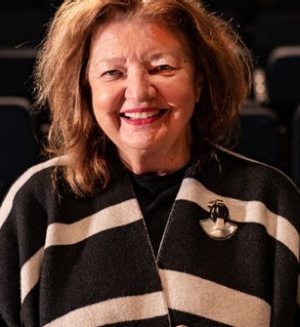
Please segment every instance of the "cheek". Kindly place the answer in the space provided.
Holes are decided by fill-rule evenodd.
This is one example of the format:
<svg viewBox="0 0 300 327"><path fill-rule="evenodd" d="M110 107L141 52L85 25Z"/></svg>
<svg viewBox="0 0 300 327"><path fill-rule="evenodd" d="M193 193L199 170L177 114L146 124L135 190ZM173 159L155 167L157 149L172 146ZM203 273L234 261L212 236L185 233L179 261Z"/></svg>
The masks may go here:
<svg viewBox="0 0 300 327"><path fill-rule="evenodd" d="M93 110L96 116L99 115L104 115L116 113L118 109L119 97L117 93L118 92L114 92L114 88L109 89L107 88L101 88L93 87L91 88L92 92L92 100Z"/></svg>
<svg viewBox="0 0 300 327"><path fill-rule="evenodd" d="M190 106L194 107L197 102L198 102L200 98L201 88L201 83L200 79L195 80L195 79L190 77L194 75L192 69L187 69L172 85L168 85L165 89L166 94L168 94L168 98L179 104L185 104L186 106Z"/></svg>
<svg viewBox="0 0 300 327"><path fill-rule="evenodd" d="M185 83L181 83L177 85L173 85L172 87L168 87L165 92L166 99L170 101L167 101L176 109L184 108L188 111L189 111L193 110L195 105L198 100L198 92L195 92L195 86L190 83L188 85L188 81Z"/></svg>
<svg viewBox="0 0 300 327"><path fill-rule="evenodd" d="M97 108L101 107L106 104L109 100L109 96L108 93L103 90L103 87L101 90L99 86L91 84L92 102L95 111Z"/></svg>
<svg viewBox="0 0 300 327"><path fill-rule="evenodd" d="M92 101L93 111L98 124L103 131L107 134L111 134L115 130L119 129L120 125L120 120L118 106L118 101L116 96L113 96L113 92L94 92L92 96Z"/></svg>

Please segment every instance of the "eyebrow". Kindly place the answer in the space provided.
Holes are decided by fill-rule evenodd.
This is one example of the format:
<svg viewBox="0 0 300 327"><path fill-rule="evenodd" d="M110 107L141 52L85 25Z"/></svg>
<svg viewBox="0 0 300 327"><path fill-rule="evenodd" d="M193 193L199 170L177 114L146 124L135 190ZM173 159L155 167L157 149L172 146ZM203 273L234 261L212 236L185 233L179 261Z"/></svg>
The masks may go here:
<svg viewBox="0 0 300 327"><path fill-rule="evenodd" d="M167 57L170 57L178 59L184 59L185 57L185 55L180 51L171 51L167 52L155 52L152 54L150 53L143 57L144 60L142 61L149 61L156 60ZM105 58L96 60L96 65L100 64L104 62L107 63L126 62L126 60L129 58L127 57L107 57Z"/></svg>

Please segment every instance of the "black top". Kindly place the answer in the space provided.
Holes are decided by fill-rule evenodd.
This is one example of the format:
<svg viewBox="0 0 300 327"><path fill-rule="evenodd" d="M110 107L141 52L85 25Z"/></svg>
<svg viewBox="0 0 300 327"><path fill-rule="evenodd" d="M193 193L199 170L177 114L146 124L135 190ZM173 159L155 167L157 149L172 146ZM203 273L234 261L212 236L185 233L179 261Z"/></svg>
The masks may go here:
<svg viewBox="0 0 300 327"><path fill-rule="evenodd" d="M183 178L186 167L185 167L175 172L167 175L160 176L153 173L150 173L139 175L129 172L129 175L131 180L140 206L144 217L155 254L157 254L159 247L169 215Z"/></svg>

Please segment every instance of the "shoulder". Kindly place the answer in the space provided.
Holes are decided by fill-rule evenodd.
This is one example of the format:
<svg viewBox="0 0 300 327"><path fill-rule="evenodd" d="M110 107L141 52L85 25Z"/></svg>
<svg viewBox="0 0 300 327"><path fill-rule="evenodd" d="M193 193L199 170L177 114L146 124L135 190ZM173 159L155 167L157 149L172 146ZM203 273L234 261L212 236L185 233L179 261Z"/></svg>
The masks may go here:
<svg viewBox="0 0 300 327"><path fill-rule="evenodd" d="M12 203L16 201L16 197L22 203L22 198L26 198L27 200L34 197L42 197L45 193L49 192L53 192L53 188L51 178L51 173L54 167L63 166L67 164L67 157L57 157L33 166L27 170L14 182L3 201L1 205L1 211L6 210L3 208L11 207Z"/></svg>
<svg viewBox="0 0 300 327"><path fill-rule="evenodd" d="M229 177L233 180L241 180L254 183L260 185L265 184L270 186L274 183L280 182L287 186L297 189L296 185L288 175L279 169L275 167L249 158L232 151L225 148L219 147L216 151L216 159L219 165L220 173L225 177Z"/></svg>
<svg viewBox="0 0 300 327"><path fill-rule="evenodd" d="M260 162L255 161L223 148L217 147L213 158L206 163L201 181L206 189L213 192L220 197L235 199L244 204L254 203L260 203L271 211L288 218L289 217L299 225L300 199L300 193L294 182L284 173L278 169Z"/></svg>
<svg viewBox="0 0 300 327"><path fill-rule="evenodd" d="M46 183L47 177L45 176L50 176L51 172L54 167L63 166L67 165L67 157L63 156L64 157L58 157L54 158L33 166L24 172L16 181L12 186L9 193L14 193L21 189L21 188L30 184L42 183Z"/></svg>

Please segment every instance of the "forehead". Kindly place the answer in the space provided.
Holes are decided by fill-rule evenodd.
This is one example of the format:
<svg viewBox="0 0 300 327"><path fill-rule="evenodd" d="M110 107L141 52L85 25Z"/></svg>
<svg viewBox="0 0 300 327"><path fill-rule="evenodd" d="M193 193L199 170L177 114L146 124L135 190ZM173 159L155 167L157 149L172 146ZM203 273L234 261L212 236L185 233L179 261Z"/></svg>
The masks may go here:
<svg viewBox="0 0 300 327"><path fill-rule="evenodd" d="M131 20L106 22L105 24L100 25L94 29L92 36L91 51L97 51L104 52L108 49L127 49L128 51L132 51L136 50L145 52L156 47L160 47L166 49L180 50L183 51L188 48L188 43L183 33L176 31L172 31L161 23L152 21L141 20L141 19L136 20Z"/></svg>

